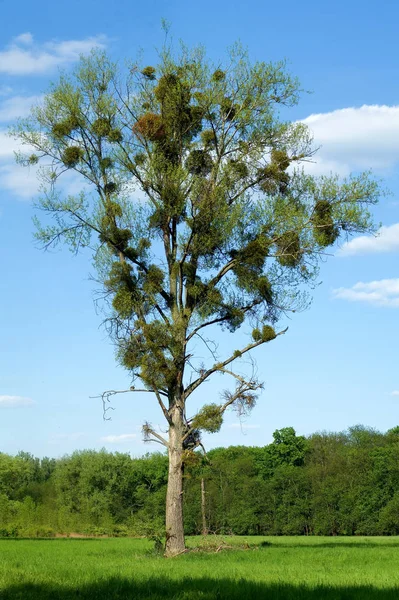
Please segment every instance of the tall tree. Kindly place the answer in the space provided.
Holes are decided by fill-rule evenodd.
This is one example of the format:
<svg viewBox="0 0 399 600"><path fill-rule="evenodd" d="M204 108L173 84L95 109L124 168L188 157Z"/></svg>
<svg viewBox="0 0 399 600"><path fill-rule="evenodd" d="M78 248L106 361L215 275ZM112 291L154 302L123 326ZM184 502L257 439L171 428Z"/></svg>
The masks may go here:
<svg viewBox="0 0 399 600"><path fill-rule="evenodd" d="M306 306L305 288L317 278L319 260L341 235L369 231L372 227L368 206L377 202L379 187L366 173L341 182L336 176L316 178L306 174L300 165L314 156L311 134L303 124L286 122L279 115L279 108L293 107L297 102L300 88L283 63L250 63L244 50L235 45L224 66L210 64L202 49L182 49L176 54L169 46L162 49L157 67L132 64L126 73L100 52L82 59L72 75L63 74L29 118L20 123L13 135L35 151L18 157L23 165L40 163L43 182L40 208L53 219L38 225L38 236L46 248L63 240L76 252L85 247L94 248L99 274L111 309L106 323L117 346L118 359L142 385L130 390L154 393L168 425L167 440L146 423L144 429L145 436L166 446L170 460L166 508L166 555L176 555L184 550L182 495L183 465L189 453L201 444L201 431L215 432L220 429L225 411L234 406L241 413L253 408L261 384L254 375L245 376L232 366L242 357L285 332L275 328L282 314ZM201 363L194 345L198 339L208 346L217 325L233 333L245 323L251 328L247 344L225 356ZM227 374L235 380L235 388L224 393L221 401L203 405L195 416L187 418L186 400L215 374ZM82 179L81 193L64 196L57 185L64 173L74 171ZM106 401L113 392L103 395Z"/></svg>

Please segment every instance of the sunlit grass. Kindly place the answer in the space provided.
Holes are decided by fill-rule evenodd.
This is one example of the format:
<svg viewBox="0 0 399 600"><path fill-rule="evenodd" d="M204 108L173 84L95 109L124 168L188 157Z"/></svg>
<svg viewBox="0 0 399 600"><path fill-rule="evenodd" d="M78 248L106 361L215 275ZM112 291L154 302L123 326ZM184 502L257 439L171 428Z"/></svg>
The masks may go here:
<svg viewBox="0 0 399 600"><path fill-rule="evenodd" d="M152 554L153 543L146 540L124 539L0 540L0 598L7 600L14 598L27 599L110 598L198 600L262 598L279 599L356 599L360 598L385 599L399 599L399 538L391 538L259 537L206 537L189 538L188 543L191 549L203 545L207 551L192 551L173 559L168 559Z"/></svg>

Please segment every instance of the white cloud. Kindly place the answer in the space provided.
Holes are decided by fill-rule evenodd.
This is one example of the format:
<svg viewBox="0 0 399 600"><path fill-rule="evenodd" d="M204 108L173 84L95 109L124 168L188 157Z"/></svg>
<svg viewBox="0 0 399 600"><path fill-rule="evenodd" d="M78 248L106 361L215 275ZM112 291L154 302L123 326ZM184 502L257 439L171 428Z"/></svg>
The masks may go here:
<svg viewBox="0 0 399 600"><path fill-rule="evenodd" d="M341 287L333 290L333 296L338 299L342 299L354 302L362 302L381 307L399 308L399 279L384 279L366 283L362 282L358 282L350 288Z"/></svg>
<svg viewBox="0 0 399 600"><path fill-rule="evenodd" d="M9 86L2 85L1 87L0 85L0 96L7 96L12 93L13 89Z"/></svg>
<svg viewBox="0 0 399 600"><path fill-rule="evenodd" d="M361 170L371 168L378 170L385 170L393 167L399 160L399 106L371 105L364 105L357 108L345 108L326 113L313 114L303 120L313 133L315 146L322 146L314 158L315 163L307 163L304 167L306 171L316 175L333 171L345 176L354 170Z"/></svg>
<svg viewBox="0 0 399 600"><path fill-rule="evenodd" d="M390 395L395 397L399 397L399 390L393 390Z"/></svg>
<svg viewBox="0 0 399 600"><path fill-rule="evenodd" d="M40 182L38 178L38 171L40 164L34 165L27 167L22 167L15 162L14 153L22 148L24 153L34 152L34 148L19 145L16 141L7 135L6 131L0 131L0 185L1 189L11 192L16 197L29 200L38 193ZM85 179L74 171L71 170L63 174L59 181L59 189L73 195L90 187Z"/></svg>
<svg viewBox="0 0 399 600"><path fill-rule="evenodd" d="M116 444L129 442L137 438L137 434L123 434L121 435L109 435L101 438L100 441L107 443Z"/></svg>
<svg viewBox="0 0 399 600"><path fill-rule="evenodd" d="M31 45L33 42L33 37L31 33L27 32L19 35L14 38L14 42L19 43L26 45Z"/></svg>
<svg viewBox="0 0 399 600"><path fill-rule="evenodd" d="M37 192L39 185L38 186L37 172L38 166L34 165L28 168L21 167L15 163L14 153L22 147L16 141L7 135L6 131L0 131L0 185L2 190L10 191L14 195L21 198L26 199L32 198ZM24 151L29 152L29 147L24 147Z"/></svg>
<svg viewBox="0 0 399 600"><path fill-rule="evenodd" d="M37 104L42 100L42 96L13 96L3 101L0 105L0 122L6 122L25 117L29 115L31 107Z"/></svg>
<svg viewBox="0 0 399 600"><path fill-rule="evenodd" d="M0 408L12 408L32 406L34 402L31 398L27 397L7 395L0 395Z"/></svg>
<svg viewBox="0 0 399 600"><path fill-rule="evenodd" d="M92 48L103 48L106 44L106 37L101 35L79 40L55 41L48 42L41 44L34 43L33 36L29 33L23 33L12 40L11 44L0 52L0 73L5 73L11 75L40 75L48 73L54 70L58 67L67 65L78 60L80 55L89 53Z"/></svg>
<svg viewBox="0 0 399 600"><path fill-rule="evenodd" d="M0 166L0 184L2 189L9 191L14 195L22 199L28 200L35 196L38 193L39 183L37 176L37 166L26 168L16 164L8 164L6 165Z"/></svg>
<svg viewBox="0 0 399 600"><path fill-rule="evenodd" d="M369 254L380 253L395 252L399 252L399 223L388 226L382 226L378 231L376 236L359 236L345 243L339 251L337 255L345 256L349 256Z"/></svg>
<svg viewBox="0 0 399 600"><path fill-rule="evenodd" d="M13 139L8 136L6 131L0 129L0 160L10 158L14 156L14 152L18 150L19 147L17 142Z"/></svg>

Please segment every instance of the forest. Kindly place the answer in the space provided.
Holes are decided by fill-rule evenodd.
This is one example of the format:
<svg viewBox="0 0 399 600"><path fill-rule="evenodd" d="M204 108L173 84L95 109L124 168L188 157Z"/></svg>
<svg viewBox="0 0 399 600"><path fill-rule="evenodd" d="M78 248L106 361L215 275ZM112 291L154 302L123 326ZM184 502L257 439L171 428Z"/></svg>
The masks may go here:
<svg viewBox="0 0 399 600"><path fill-rule="evenodd" d="M292 426L275 431L272 443L263 447L232 446L210 450L206 458L199 455L184 467L184 511L185 533L191 535L203 533L205 528L209 533L247 535L399 535L399 426L384 433L358 425L340 433L315 433L307 437L297 435ZM166 453L149 453L141 458L133 458L127 453L112 453L103 449L78 451L60 458L37 458L24 451L14 457L0 452L0 537L53 537L60 534L79 534L95 536L139 536L160 537L164 529L164 514L168 461Z"/></svg>

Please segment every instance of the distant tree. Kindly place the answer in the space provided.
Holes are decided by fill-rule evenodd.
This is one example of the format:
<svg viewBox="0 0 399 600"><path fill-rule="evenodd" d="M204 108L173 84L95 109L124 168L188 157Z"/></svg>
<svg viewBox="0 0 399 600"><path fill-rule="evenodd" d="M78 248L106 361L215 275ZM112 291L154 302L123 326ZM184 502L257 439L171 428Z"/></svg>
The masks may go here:
<svg viewBox="0 0 399 600"><path fill-rule="evenodd" d="M282 121L277 110L297 104L300 89L298 82L287 73L284 63L250 63L244 51L235 45L225 66L210 64L201 48L191 51L183 46L177 57L169 47L162 49L157 67L132 64L128 73L123 72L103 54L96 52L82 59L72 75L63 74L28 120L22 121L13 132L17 139L34 150L18 158L25 166L40 163L42 180L40 207L53 220L38 226L38 237L47 248L63 240L76 252L85 247L92 249L106 296L112 306L106 323L118 349L118 360L144 387L130 390L154 393L168 425L168 439L145 423L144 435L168 448L169 468L166 508L166 555L175 555L185 550L182 502L183 465L191 451L201 445L201 431L215 432L220 429L226 409L235 406L241 415L253 407L261 385L254 375L245 376L232 366L249 352L286 332L275 328L282 314L307 306L305 287L317 279L319 260L342 235L372 230L368 207L378 200L379 186L364 173L341 182L336 175L315 177L306 174L300 166L314 156L311 135L303 123ZM210 357L210 362L203 364L196 344L203 341L209 349L217 325L233 333L245 323L251 327L248 342L225 357ZM230 375L236 382L235 389L224 392L222 400L205 403L193 417L187 414L187 399L215 374ZM56 185L66 172L78 173L83 184L80 194L63 196ZM105 402L115 392L104 393Z"/></svg>
<svg viewBox="0 0 399 600"><path fill-rule="evenodd" d="M260 474L266 478L272 476L276 469L282 465L299 466L303 465L308 446L307 439L303 436L297 436L294 427L287 427L273 432L273 442L266 447L257 449L257 463Z"/></svg>

